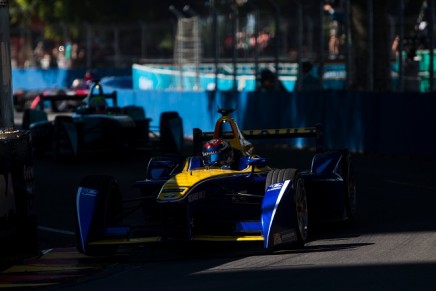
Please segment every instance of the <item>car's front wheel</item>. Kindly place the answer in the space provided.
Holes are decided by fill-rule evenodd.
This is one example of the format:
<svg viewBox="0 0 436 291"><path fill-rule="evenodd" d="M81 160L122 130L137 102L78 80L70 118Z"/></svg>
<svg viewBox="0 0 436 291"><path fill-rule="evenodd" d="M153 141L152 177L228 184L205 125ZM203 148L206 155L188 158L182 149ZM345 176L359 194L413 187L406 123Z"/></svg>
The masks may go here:
<svg viewBox="0 0 436 291"><path fill-rule="evenodd" d="M266 180L266 190L271 185L283 182L289 180L292 182L292 187L285 192L284 196L277 207L277 212L287 212L285 215L288 221L284 221L286 225L295 230L295 240L291 243L285 245L298 248L303 247L308 240L309 236L309 215L306 191L304 181L297 169L275 169L268 173ZM277 217L280 214L276 213Z"/></svg>

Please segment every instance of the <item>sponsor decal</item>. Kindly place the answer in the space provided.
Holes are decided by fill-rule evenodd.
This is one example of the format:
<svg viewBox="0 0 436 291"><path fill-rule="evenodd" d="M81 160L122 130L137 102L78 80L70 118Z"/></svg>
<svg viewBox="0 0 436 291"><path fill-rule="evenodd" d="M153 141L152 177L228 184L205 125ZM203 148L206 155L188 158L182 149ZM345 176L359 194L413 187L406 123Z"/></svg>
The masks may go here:
<svg viewBox="0 0 436 291"><path fill-rule="evenodd" d="M274 233L273 236L273 245L278 245L282 243L282 242L281 238L280 233Z"/></svg>
<svg viewBox="0 0 436 291"><path fill-rule="evenodd" d="M270 185L268 190L272 190L271 191L280 189L283 185L285 183L281 182L279 183L275 183L277 184Z"/></svg>
<svg viewBox="0 0 436 291"><path fill-rule="evenodd" d="M188 196L188 202L191 203L197 201L201 199L204 199L206 196L205 191L201 191L201 192L192 193L192 194Z"/></svg>
<svg viewBox="0 0 436 291"><path fill-rule="evenodd" d="M80 187L80 195L85 196L96 196L98 192L96 189L95 189Z"/></svg>
<svg viewBox="0 0 436 291"><path fill-rule="evenodd" d="M281 129L268 129L248 130L244 130L243 133L247 135L284 135L302 133L312 133L316 132L316 128L283 128Z"/></svg>
<svg viewBox="0 0 436 291"><path fill-rule="evenodd" d="M280 244L293 242L297 240L297 236L295 230L293 229L282 232L274 233L273 236L273 244L276 245Z"/></svg>

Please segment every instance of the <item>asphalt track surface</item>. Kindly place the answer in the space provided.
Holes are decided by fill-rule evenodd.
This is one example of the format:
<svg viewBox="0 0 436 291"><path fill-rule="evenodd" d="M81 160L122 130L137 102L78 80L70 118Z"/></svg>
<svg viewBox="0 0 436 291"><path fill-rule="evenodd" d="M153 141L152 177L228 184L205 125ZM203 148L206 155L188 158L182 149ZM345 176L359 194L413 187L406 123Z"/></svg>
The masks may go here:
<svg viewBox="0 0 436 291"><path fill-rule="evenodd" d="M59 163L49 156L35 158L35 188L37 196L40 248L47 254L16 268L15 275L32 275L28 285L21 279L14 278L14 268L0 275L0 289L4 282L17 282L2 287L22 287L26 289L73 290L265 290L436 290L436 160L409 157L365 155L354 155L358 192L358 211L354 224L322 225L313 230L311 241L301 250L286 250L270 254L263 252L261 244L254 243L222 244L196 244L188 248L177 245L139 246L131 248L123 248L117 256L110 258L91 258L78 254L74 247L74 195L80 179L87 174L104 173L116 176L125 195L133 195L132 183L144 177L148 156L146 151L127 156L88 156L71 163ZM292 149L270 148L258 154L270 158L272 164L277 167L308 168L311 154ZM51 269L45 265L52 257L58 264ZM45 282L41 286L34 282Z"/></svg>

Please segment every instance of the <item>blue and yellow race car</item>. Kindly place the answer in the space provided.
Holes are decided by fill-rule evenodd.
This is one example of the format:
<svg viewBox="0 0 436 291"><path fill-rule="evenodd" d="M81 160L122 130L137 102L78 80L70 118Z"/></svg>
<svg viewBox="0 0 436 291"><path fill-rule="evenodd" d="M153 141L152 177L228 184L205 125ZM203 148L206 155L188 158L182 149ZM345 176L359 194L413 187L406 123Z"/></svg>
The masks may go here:
<svg viewBox="0 0 436 291"><path fill-rule="evenodd" d="M194 129L194 154L186 158L174 156L158 156L150 159L145 179L134 183L139 192L136 208L143 210L143 220L140 225L128 225L123 223L125 217L136 209L124 207L124 203L132 203L132 199L124 202L118 187L116 178L108 175L93 175L84 177L78 187L76 199L77 247L80 252L90 256L115 254L120 245L170 241L214 241L263 241L264 247L269 250L291 247L302 247L309 238L311 220L336 221L348 220L353 217L356 207L356 189L350 152L346 150L320 151L314 155L310 169L302 170L293 168L277 169L270 167L266 159L255 154L253 145L245 138L273 138L314 137L320 145L322 134L320 127L250 130L242 132L230 114L234 111L220 109L221 117L217 120L214 132L203 132L199 129Z"/></svg>

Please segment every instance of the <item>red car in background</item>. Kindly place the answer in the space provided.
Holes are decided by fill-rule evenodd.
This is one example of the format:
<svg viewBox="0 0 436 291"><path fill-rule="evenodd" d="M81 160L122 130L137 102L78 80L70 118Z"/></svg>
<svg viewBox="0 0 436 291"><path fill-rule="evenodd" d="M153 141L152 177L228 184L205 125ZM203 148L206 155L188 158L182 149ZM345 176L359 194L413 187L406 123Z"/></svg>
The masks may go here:
<svg viewBox="0 0 436 291"><path fill-rule="evenodd" d="M42 98L43 100L45 96L50 96L52 100L56 96L60 96L62 100L51 102L53 112L67 112L71 111L80 105L82 99L83 99L88 95L90 87L93 83L93 75L88 71L82 79L78 78L73 81L70 87L58 89L57 88L44 90L24 90L20 89L13 93L13 99L15 110L20 113L26 109L32 109L43 108ZM65 100L64 96L76 96L70 100Z"/></svg>

